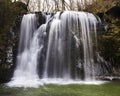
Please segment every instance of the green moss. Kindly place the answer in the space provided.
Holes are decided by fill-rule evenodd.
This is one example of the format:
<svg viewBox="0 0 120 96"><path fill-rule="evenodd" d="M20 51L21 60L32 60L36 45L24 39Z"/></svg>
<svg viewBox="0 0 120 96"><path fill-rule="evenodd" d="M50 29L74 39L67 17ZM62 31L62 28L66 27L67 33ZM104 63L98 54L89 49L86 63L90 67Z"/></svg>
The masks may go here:
<svg viewBox="0 0 120 96"><path fill-rule="evenodd" d="M76 85L78 84L74 85L49 85L41 86L38 88L25 88L27 89L21 88L13 88L5 87L1 86L0 89L0 95L3 96L120 96L120 82L110 82L112 83L108 83L101 85Z"/></svg>

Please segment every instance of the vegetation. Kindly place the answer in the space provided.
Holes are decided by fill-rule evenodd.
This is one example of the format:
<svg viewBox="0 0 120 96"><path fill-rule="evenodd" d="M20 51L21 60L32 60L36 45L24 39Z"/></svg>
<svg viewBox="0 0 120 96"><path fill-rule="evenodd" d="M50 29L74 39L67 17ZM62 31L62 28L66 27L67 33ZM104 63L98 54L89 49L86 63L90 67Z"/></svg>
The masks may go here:
<svg viewBox="0 0 120 96"><path fill-rule="evenodd" d="M100 29L101 28L97 29L101 32L98 33L98 44L99 52L102 57L104 57L104 59L112 64L113 71L114 73L112 74L116 75L120 75L119 72L120 74L120 58L119 60L120 56L120 0L97 0L91 4L86 6L84 10L85 11L93 13L98 15L100 18L102 22L102 28Z"/></svg>
<svg viewBox="0 0 120 96"><path fill-rule="evenodd" d="M120 24L120 20L117 18L113 18L115 19L111 19L107 26L108 26L107 32L99 36L101 37L98 39L102 39L100 40L101 46L100 44L101 48L100 46L101 53L104 57L106 60L111 61L111 63L115 63L113 65L118 67L119 65L120 67L120 59L119 61L120 55L120 26L119 28Z"/></svg>
<svg viewBox="0 0 120 96"><path fill-rule="evenodd" d="M86 5L92 4L90 3L93 1L93 2L97 0L92 0L88 1L90 0L33 0L35 1L31 0L17 0L18 1L22 2L26 4L28 9L30 12L37 11L52 12L60 11L69 10L79 11L84 9ZM15 1L16 1L16 0L12 0Z"/></svg>
<svg viewBox="0 0 120 96"><path fill-rule="evenodd" d="M112 74L116 75L120 75L119 72L120 74L120 58L119 60L120 56L120 13L119 15L120 11L120 0L110 0L111 4L110 6L109 2L107 3L105 3L105 2L107 0L100 0L103 1L102 4L102 6L105 6L106 6L106 7L102 9L102 7L101 7L99 11L99 8L94 11L95 12L102 14L101 20L102 20L103 25L105 29L106 30L101 30L101 34L98 35L99 43L98 41L99 45L100 54L103 58L104 56L104 59L112 64L113 71L114 73Z"/></svg>
<svg viewBox="0 0 120 96"><path fill-rule="evenodd" d="M77 85L79 84L73 85L49 85L41 86L38 88L11 88L3 86L0 86L0 95L3 96L120 96L120 91L119 93L120 87L120 83L116 82L110 82L112 83L108 83L101 85Z"/></svg>

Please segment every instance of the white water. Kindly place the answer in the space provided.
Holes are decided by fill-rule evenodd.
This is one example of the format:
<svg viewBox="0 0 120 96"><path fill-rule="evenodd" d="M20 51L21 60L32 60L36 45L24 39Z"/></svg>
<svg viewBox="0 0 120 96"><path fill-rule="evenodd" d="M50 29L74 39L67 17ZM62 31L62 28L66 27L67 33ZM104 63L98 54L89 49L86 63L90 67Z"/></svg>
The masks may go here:
<svg viewBox="0 0 120 96"><path fill-rule="evenodd" d="M103 84L108 82L106 81L100 81L94 80L90 81L92 80L88 81L76 80L68 79L70 80L65 79L67 80L59 78L57 78L51 79L53 78L48 78L46 79L41 79L41 82L44 84L51 84L62 85L75 84L85 84L89 85L87 84L92 85L98 85Z"/></svg>
<svg viewBox="0 0 120 96"><path fill-rule="evenodd" d="M17 59L17 66L12 79L11 82L8 83L8 86L23 87L21 86L28 87L34 87L32 86L36 87L40 85L41 83L39 77L37 73L37 66L38 62L37 59L38 55L41 51L43 47L43 45L39 45L39 41L38 36L39 35L36 30L36 34L33 34L37 28L36 27L36 15L34 14L27 14L29 15L24 15L22 20L21 27L21 32L20 36L19 49Z"/></svg>
<svg viewBox="0 0 120 96"><path fill-rule="evenodd" d="M47 53L46 62L44 73L44 78L57 78L68 79L66 80L72 79L72 72L74 72L74 78L78 79L80 76L77 71L71 71L75 69L72 68L72 57L70 57L74 54L70 51L72 51L72 41L73 35L74 33L74 37L77 41L76 43L80 43L83 47L82 49L84 54L80 57L84 59L83 60L84 72L85 80L94 80L95 76L94 69L94 59L93 54L94 56L93 49L93 41L92 37L96 38L95 37L97 20L95 16L89 13L81 12L70 12L68 11L61 14L60 12L56 13L50 27L49 36ZM77 45L80 46L79 44Z"/></svg>
<svg viewBox="0 0 120 96"><path fill-rule="evenodd" d="M72 84L70 83L77 84L75 83L82 84L80 83L87 84L101 84L101 82L96 81L95 78L95 64L94 56L96 56L95 51L93 47L93 41L97 42L96 41L96 25L98 22L96 18L93 14L84 12L64 11L66 12L60 13L62 12L58 12L52 17L49 16L51 15L46 15L46 23L41 25L37 30L37 22L36 15L34 14L28 14L23 17L21 25L21 32L19 45L19 49L17 59L17 66L12 79L7 85L13 87L37 87L40 85L52 83L57 84ZM46 57L45 58L44 62L39 62L41 61L40 57L44 55ZM38 65L43 65L43 66L42 70L38 69ZM43 73L38 74L38 70ZM46 54L42 52L45 50ZM49 25L49 29L47 29L48 27ZM38 75L43 74L40 76Z"/></svg>

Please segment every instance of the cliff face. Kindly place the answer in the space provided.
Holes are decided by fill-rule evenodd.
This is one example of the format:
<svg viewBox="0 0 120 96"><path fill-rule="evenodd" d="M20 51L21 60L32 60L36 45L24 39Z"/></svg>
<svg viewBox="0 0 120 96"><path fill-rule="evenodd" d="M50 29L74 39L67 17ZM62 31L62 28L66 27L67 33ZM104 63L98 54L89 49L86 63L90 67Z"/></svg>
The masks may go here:
<svg viewBox="0 0 120 96"><path fill-rule="evenodd" d="M113 66L113 70L115 74L120 75L119 73L120 71L120 58L119 60L120 56L120 8L119 6L115 6L111 8L105 12L103 16L104 18L105 23L106 31L105 33L100 35L99 39L100 43L100 48L101 54L107 61L111 62L112 66Z"/></svg>
<svg viewBox="0 0 120 96"><path fill-rule="evenodd" d="M99 16L101 20L102 24L102 26L103 27L99 28L98 37L98 46L100 55L108 62L110 62L112 66L113 72L114 73L110 75L120 75L119 72L120 74L120 0L97 0L97 1L90 5L86 6L86 7L85 11L87 11L95 14Z"/></svg>
<svg viewBox="0 0 120 96"><path fill-rule="evenodd" d="M9 0L0 0L0 82L3 82L8 81L12 74L11 75L13 67L12 65L15 63L13 62L15 62L13 53L17 54L15 53L18 53L16 51L18 50L12 50L15 49L16 45L15 43L18 41L19 31L18 32L20 25L21 19L20 19L23 14L27 13L27 9L26 5L23 5L25 4L19 2L13 3ZM15 21L14 23L12 22ZM14 27L11 27L12 26Z"/></svg>
<svg viewBox="0 0 120 96"><path fill-rule="evenodd" d="M98 35L98 42L99 40L98 44L99 52L102 57L104 57L105 60L111 63L113 70L113 74L111 75L119 75L120 77L120 0L110 0L111 4L107 3L109 7L105 7L105 8L101 6L107 6L104 3L100 6L102 7L101 9L103 10L95 9L98 11L93 10L95 11L93 13L97 14L101 19L103 27L103 30L100 30L99 34ZM90 10L91 12L93 11L91 10Z"/></svg>

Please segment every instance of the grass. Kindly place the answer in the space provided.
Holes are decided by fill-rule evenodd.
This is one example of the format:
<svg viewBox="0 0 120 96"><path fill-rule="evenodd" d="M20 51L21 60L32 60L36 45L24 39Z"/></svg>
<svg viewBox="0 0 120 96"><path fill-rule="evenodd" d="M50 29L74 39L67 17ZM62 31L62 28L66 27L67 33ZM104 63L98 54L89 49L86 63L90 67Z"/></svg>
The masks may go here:
<svg viewBox="0 0 120 96"><path fill-rule="evenodd" d="M108 83L100 85L81 85L83 84L79 85L78 84L74 85L76 84L66 85L51 85L53 84L49 85L41 86L38 88L11 88L4 86L0 86L0 96L120 96L120 82L111 82L109 83Z"/></svg>

